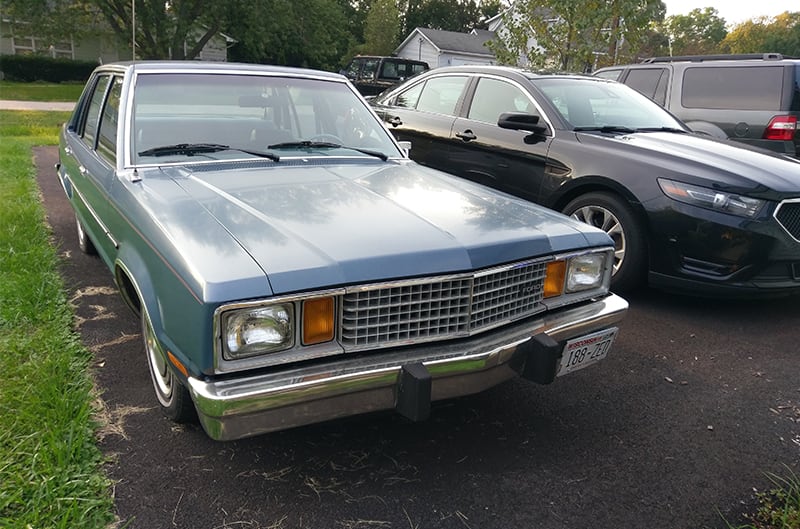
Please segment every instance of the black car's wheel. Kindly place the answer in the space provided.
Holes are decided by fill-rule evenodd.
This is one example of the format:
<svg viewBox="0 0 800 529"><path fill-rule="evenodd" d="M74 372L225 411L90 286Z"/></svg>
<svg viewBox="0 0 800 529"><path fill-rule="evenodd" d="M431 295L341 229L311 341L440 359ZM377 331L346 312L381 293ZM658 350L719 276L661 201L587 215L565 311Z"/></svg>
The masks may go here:
<svg viewBox="0 0 800 529"><path fill-rule="evenodd" d="M80 220L76 217L77 234L79 249L84 253L88 255L96 255L97 251L93 243L89 238Z"/></svg>
<svg viewBox="0 0 800 529"><path fill-rule="evenodd" d="M157 340L147 312L143 309L141 318L142 324L142 334L151 377L157 399L164 414L175 422L181 423L193 421L196 417L196 411L188 391L172 371L160 345Z"/></svg>
<svg viewBox="0 0 800 529"><path fill-rule="evenodd" d="M610 193L592 192L576 198L567 204L562 212L575 219L601 229L607 233L614 241L615 251L612 280L612 289L620 291L630 290L642 284L646 271L646 244L643 230L636 220L634 212L618 197Z"/></svg>

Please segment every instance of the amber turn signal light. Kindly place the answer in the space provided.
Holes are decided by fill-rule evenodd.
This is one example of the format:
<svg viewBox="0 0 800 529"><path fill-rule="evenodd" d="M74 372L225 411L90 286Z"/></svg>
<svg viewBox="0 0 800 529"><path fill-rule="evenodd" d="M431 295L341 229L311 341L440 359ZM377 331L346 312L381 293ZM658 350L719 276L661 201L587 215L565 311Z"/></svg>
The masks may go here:
<svg viewBox="0 0 800 529"><path fill-rule="evenodd" d="M566 261L554 261L547 264L545 277L543 298L546 298L558 296L563 293L566 270Z"/></svg>
<svg viewBox="0 0 800 529"><path fill-rule="evenodd" d="M303 328L302 333L304 345L311 345L331 341L334 337L334 299L330 297L317 299L307 300L303 302Z"/></svg>

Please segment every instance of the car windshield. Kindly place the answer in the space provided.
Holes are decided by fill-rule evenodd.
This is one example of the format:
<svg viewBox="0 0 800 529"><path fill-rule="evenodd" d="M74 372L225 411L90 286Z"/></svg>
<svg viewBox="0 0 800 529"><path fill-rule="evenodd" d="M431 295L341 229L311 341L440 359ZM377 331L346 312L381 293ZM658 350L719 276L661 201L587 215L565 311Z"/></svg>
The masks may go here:
<svg viewBox="0 0 800 529"><path fill-rule="evenodd" d="M385 159L402 155L386 130L348 86L340 82L294 77L229 74L199 74L141 73L136 79L132 121L131 150L132 164L161 164L262 157L278 163L294 156L357 157ZM270 153L270 146L280 146L280 152ZM310 150L308 146L322 144L326 147Z"/></svg>
<svg viewBox="0 0 800 529"><path fill-rule="evenodd" d="M542 92L563 118L573 129L584 131L620 132L674 130L685 131L684 125L654 102L625 85L598 80L574 78L536 78L531 81Z"/></svg>

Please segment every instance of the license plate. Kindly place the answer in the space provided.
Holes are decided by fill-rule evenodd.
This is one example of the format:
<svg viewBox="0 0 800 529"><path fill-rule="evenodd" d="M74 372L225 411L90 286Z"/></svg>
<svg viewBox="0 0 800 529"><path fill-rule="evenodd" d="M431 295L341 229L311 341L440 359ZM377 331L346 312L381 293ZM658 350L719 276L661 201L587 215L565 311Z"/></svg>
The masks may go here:
<svg viewBox="0 0 800 529"><path fill-rule="evenodd" d="M560 366L556 376L561 376L578 370L595 363L606 357L617 334L619 328L614 327L576 338L567 342L563 350Z"/></svg>

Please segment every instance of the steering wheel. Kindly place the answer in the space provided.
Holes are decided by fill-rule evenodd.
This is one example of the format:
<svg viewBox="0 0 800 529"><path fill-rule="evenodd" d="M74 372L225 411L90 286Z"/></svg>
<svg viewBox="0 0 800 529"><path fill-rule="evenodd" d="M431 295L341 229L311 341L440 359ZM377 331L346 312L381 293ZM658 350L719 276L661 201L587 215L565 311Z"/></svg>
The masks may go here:
<svg viewBox="0 0 800 529"><path fill-rule="evenodd" d="M340 145L344 145L344 141L336 135L327 133L322 133L324 134L319 134L312 137L307 141L314 142L319 142L334 143Z"/></svg>

